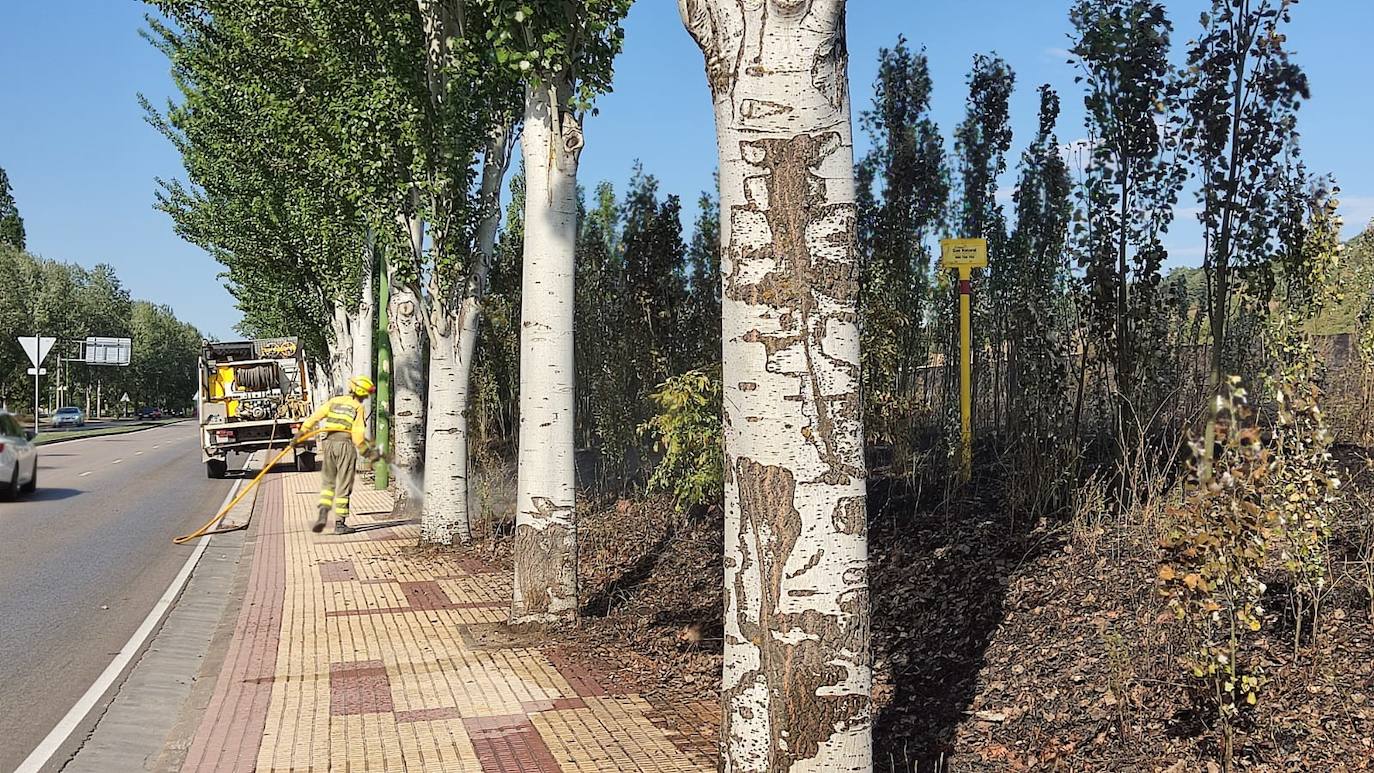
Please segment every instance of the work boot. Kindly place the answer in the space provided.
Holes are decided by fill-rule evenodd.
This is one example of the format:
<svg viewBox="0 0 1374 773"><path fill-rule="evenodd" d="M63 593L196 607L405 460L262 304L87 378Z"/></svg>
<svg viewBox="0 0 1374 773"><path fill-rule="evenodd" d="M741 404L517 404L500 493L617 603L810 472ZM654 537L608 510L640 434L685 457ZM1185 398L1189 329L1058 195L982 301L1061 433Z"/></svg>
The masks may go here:
<svg viewBox="0 0 1374 773"><path fill-rule="evenodd" d="M312 528L313 533L321 533L325 528L331 508L325 505L320 505L318 512L318 517Z"/></svg>
<svg viewBox="0 0 1374 773"><path fill-rule="evenodd" d="M336 522L334 534L339 535L345 535L354 534L357 530L346 523L344 518L340 517Z"/></svg>

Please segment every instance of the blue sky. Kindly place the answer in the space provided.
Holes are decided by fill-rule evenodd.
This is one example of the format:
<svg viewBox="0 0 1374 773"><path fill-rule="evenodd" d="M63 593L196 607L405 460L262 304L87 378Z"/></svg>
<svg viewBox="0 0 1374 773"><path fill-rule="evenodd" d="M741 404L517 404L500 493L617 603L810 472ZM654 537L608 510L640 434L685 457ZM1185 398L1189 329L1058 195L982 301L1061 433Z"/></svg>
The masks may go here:
<svg viewBox="0 0 1374 773"><path fill-rule="evenodd" d="M238 316L218 277L220 266L173 234L169 218L153 209L154 178L179 175L180 161L167 142L143 122L135 97L140 91L159 103L172 89L165 60L138 36L145 6L133 0L0 0L0 166L8 171L28 232L30 249L46 257L83 264L112 263L135 296L166 304L207 333L229 338ZM1082 100L1066 58L1069 0L850 0L849 18L852 90L856 112L869 106L878 50L905 34L914 47L926 47L933 68L935 116L946 136L962 116L966 71L975 52L997 52L1009 62L1019 77L1013 103L1013 164L1034 129L1037 85L1047 82L1059 89L1065 107L1059 131L1062 142L1082 137ZM623 187L637 159L661 181L661 191L682 195L690 223L697 195L711 186L715 162L714 131L699 51L682 29L673 0L639 0L627 21L626 48L618 61L615 92L600 99L600 115L589 120L581 176L588 189L603 178ZM1343 188L1348 236L1374 218L1374 101L1368 98L1367 32L1374 28L1374 0L1310 0L1298 6L1288 39L1313 83L1313 99L1300 111L1304 153L1312 170L1336 174ZM1202 0L1168 1L1179 47L1196 31ZM1170 238L1174 262L1196 264L1200 251L1191 218L1184 217Z"/></svg>

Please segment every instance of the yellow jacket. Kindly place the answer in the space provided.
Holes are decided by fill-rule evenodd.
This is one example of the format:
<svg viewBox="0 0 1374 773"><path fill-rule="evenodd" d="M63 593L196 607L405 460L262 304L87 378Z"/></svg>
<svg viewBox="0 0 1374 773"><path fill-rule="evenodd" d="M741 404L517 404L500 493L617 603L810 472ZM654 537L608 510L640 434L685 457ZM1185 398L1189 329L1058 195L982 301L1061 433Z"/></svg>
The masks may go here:
<svg viewBox="0 0 1374 773"><path fill-rule="evenodd" d="M326 433L341 432L349 432L354 444L360 451L365 451L369 444L366 435L366 421L362 401L351 395L331 397L321 405L304 423L301 429L302 433L314 430L317 425Z"/></svg>

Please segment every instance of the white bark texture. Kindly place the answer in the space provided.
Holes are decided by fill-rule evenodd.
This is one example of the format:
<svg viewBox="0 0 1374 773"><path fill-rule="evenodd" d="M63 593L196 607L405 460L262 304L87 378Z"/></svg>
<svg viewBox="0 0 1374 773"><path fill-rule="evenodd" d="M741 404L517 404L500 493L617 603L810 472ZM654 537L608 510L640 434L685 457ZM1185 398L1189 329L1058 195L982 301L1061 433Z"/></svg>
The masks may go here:
<svg viewBox="0 0 1374 773"><path fill-rule="evenodd" d="M375 237L371 229L368 229L362 254L360 303L356 312L352 315L353 351L352 374L369 375L373 372L375 319L374 278L376 266Z"/></svg>
<svg viewBox="0 0 1374 773"><path fill-rule="evenodd" d="M388 312L388 326L391 338L393 407L392 438L393 453L391 463L401 485L397 487L393 518L413 518L419 514L419 502L414 501L406 482L417 483L423 479L424 439L426 417L424 360L427 341L420 298L414 286L407 282L399 282L393 274ZM423 243L423 224L411 217L407 223L412 249L418 255Z"/></svg>
<svg viewBox="0 0 1374 773"><path fill-rule="evenodd" d="M520 415L512 623L561 624L577 620L574 424L574 281L577 214L576 179L582 136L574 117L558 109L559 101L545 88L529 88L521 144L526 167L526 194L520 370Z"/></svg>
<svg viewBox="0 0 1374 773"><path fill-rule="evenodd" d="M331 387L330 382L331 376L328 370L322 364L314 363L311 376L310 392L313 404L316 408L329 398Z"/></svg>
<svg viewBox="0 0 1374 773"><path fill-rule="evenodd" d="M339 393L347 382L353 364L354 350L353 328L350 315L344 303L336 300L333 304L331 318L330 383L329 388L331 393Z"/></svg>
<svg viewBox="0 0 1374 773"><path fill-rule="evenodd" d="M425 450L424 498L421 513L421 541L425 543L451 545L455 539L465 544L471 541L467 485L469 471L466 425L466 415L469 391L460 372L467 369L458 350L459 339L452 324L430 330L428 411Z"/></svg>
<svg viewBox="0 0 1374 773"><path fill-rule="evenodd" d="M472 366L476 348L482 300L486 292L501 214L500 191L509 160L510 127L500 127L494 132L492 145L484 162L481 197L487 211L476 232L476 260L455 315L451 305L442 302L442 293L436 293L430 331L430 376L423 507L421 517L421 539L424 543L451 545L456 540L466 545L472 540L468 413L470 407Z"/></svg>
<svg viewBox="0 0 1374 773"><path fill-rule="evenodd" d="M853 158L843 0L678 0L684 22L703 50L717 119L723 250L723 365L726 457L725 608L722 750L725 771L869 771L872 765L865 471L860 407Z"/></svg>

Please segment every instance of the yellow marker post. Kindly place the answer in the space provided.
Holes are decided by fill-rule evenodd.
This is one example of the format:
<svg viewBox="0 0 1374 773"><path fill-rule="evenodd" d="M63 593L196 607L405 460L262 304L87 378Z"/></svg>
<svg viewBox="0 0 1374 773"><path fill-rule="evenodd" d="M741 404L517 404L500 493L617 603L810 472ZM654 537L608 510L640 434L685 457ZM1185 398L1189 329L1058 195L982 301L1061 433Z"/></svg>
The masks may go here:
<svg viewBox="0 0 1374 773"><path fill-rule="evenodd" d="M986 238L941 240L941 264L944 269L957 269L959 280L960 308L960 359L961 417L962 427L960 457L962 480L967 481L971 476L972 454L972 404L971 391L972 371L971 354L972 344L971 321L971 277L973 268L986 268L988 263Z"/></svg>

